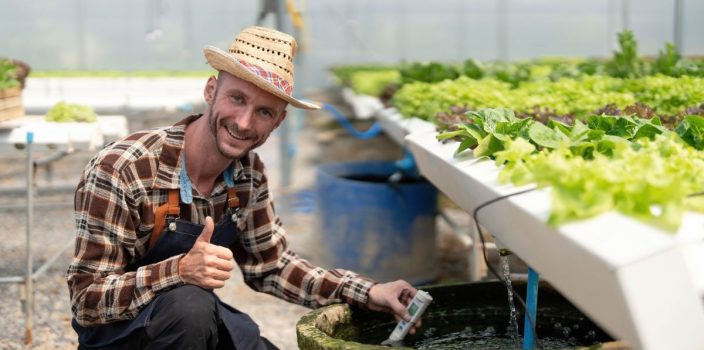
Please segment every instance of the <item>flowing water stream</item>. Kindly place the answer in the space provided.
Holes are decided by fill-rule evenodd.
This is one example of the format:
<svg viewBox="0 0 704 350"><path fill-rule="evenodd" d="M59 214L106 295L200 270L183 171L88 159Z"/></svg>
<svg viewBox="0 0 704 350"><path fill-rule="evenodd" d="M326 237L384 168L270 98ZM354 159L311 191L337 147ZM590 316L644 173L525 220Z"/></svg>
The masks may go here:
<svg viewBox="0 0 704 350"><path fill-rule="evenodd" d="M512 290L512 283L510 277L509 255L501 255L500 257L501 267L502 265L503 278L507 289L510 312L509 324L508 327L507 332L511 337L514 343L514 345L517 349L521 349L521 343L520 339L518 323L517 318L517 313L514 301Z"/></svg>

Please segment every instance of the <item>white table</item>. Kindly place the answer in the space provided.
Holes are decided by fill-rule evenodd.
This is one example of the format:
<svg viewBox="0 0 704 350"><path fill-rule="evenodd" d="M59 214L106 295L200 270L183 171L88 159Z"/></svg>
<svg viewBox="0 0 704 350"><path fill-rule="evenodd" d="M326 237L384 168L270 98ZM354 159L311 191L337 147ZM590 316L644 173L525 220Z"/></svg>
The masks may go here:
<svg viewBox="0 0 704 350"><path fill-rule="evenodd" d="M384 108L383 103L377 98L373 96L356 94L350 87L343 87L341 94L344 101L351 106L356 117L360 119L367 119L372 118L377 111Z"/></svg>
<svg viewBox="0 0 704 350"><path fill-rule="evenodd" d="M103 147L104 143L113 141L128 135L127 117L116 115L111 116L98 116L96 122L88 123L71 122L67 123L46 122L43 116L27 116L0 122L0 151L11 151L15 149L23 149L27 141L27 133L31 131L34 135L34 151L44 150L61 151L69 153L80 150L95 151Z"/></svg>
<svg viewBox="0 0 704 350"><path fill-rule="evenodd" d="M33 268L31 245L31 236L33 221L33 206L35 166L42 164L47 166L47 173L51 179L51 163L71 153L78 151L85 151L94 152L102 148L105 143L119 139L128 134L127 119L123 116L98 116L96 122L90 123L57 123L44 121L44 116L27 116L0 122L0 152L16 152L23 149L26 154L26 204L27 208L26 233L26 255L27 263L25 276L0 276L0 283L20 283L24 285L24 293L26 297L22 300L25 319L26 341L31 341L31 337L34 293L33 282L49 268L61 255L64 251L73 245L73 241L68 242L63 249L48 260L36 270ZM40 160L32 159L35 151L53 151L52 155ZM28 132L32 133L32 141L28 147Z"/></svg>

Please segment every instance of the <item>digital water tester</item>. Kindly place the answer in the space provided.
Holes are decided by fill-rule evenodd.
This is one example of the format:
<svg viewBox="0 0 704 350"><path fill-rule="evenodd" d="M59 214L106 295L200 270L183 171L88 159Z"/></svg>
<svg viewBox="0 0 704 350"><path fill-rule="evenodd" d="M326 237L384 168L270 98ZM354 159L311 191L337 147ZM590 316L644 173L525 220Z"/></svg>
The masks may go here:
<svg viewBox="0 0 704 350"><path fill-rule="evenodd" d="M418 320L433 300L429 293L418 289L411 303L407 306L407 310L411 317L411 321L400 320L389 337L388 341L393 342L400 342L407 334L410 329Z"/></svg>

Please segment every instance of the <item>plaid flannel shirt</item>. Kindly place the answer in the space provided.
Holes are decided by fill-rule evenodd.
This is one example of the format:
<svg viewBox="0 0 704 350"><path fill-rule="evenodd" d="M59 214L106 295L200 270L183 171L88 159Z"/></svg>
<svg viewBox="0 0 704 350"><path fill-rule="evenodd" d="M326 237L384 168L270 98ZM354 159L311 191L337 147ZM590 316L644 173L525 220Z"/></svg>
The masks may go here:
<svg viewBox="0 0 704 350"><path fill-rule="evenodd" d="M184 284L178 275L178 255L157 263L141 267L131 272L125 272L125 266L145 255L154 224L154 209L167 201L168 190L178 188L185 128L187 124L200 116L191 116L170 127L137 132L105 148L94 157L85 168L75 193L75 219L77 227L74 258L67 271L67 280L71 297L73 315L80 325L88 326L135 318L142 308L154 299L159 293ZM247 284L255 290L268 293L289 301L310 307L315 307L341 301L365 308L370 288L376 282L346 270L326 270L314 266L288 249L284 230L274 208L262 162L256 153L251 152L246 156L233 162L233 175L241 209L237 224L241 234L240 239L230 247ZM187 204L181 203L181 218L202 224L206 216L212 216L216 223L224 213L227 194L225 182L220 178L208 199L193 190L193 203Z"/></svg>

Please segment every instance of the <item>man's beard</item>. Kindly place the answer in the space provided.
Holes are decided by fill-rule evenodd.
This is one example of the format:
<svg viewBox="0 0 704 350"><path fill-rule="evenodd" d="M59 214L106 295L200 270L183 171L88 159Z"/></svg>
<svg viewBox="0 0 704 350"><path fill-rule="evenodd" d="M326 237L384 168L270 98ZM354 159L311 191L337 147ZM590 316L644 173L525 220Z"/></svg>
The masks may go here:
<svg viewBox="0 0 704 350"><path fill-rule="evenodd" d="M211 132L212 140L215 144L217 150L223 158L234 159L241 158L247 154L252 150L262 145L267 138L266 136L259 139L247 149L242 150L241 154L234 154L227 152L224 143L220 143L218 131L221 127L225 127L229 133L249 139L253 136L251 135L240 132L236 123L228 124L220 124L221 119L216 118L213 113L213 109L211 105L208 110L209 118L209 124Z"/></svg>

